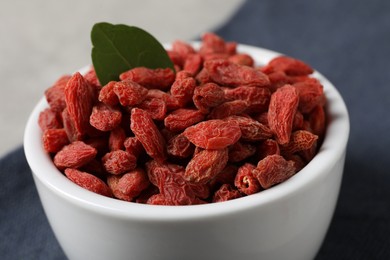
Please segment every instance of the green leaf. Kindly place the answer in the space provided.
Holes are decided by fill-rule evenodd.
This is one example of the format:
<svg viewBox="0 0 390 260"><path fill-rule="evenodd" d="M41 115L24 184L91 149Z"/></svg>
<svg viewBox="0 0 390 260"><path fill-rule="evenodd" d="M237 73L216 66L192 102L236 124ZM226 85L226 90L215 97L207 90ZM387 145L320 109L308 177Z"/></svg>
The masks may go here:
<svg viewBox="0 0 390 260"><path fill-rule="evenodd" d="M159 68L170 68L174 70L173 64L163 46L149 33L139 28L133 26L129 26L121 24L115 25L108 23L98 23L93 26L91 33L92 49L92 62L99 80L102 86L113 80L117 81L121 73L136 67L147 67L152 69Z"/></svg>

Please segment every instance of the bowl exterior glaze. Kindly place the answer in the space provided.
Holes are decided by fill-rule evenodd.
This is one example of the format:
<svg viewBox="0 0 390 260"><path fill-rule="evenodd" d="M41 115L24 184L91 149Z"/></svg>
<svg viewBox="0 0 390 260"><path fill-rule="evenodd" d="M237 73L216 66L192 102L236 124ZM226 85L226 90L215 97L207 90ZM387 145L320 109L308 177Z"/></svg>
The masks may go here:
<svg viewBox="0 0 390 260"><path fill-rule="evenodd" d="M341 96L328 80L316 72L314 76L318 77L323 84L327 100L328 127L324 142L315 158L303 169L287 181L260 193L239 199L221 203L191 206L160 206L135 204L104 197L85 190L72 183L55 168L49 156L44 152L41 142L41 132L37 123L39 114L47 105L44 99L40 101L29 118L25 133L25 151L43 207L57 239L69 259L134 259L138 260L175 259L313 259L318 251L326 234L337 202L344 166L346 148L349 132L349 122L347 110ZM279 54L271 51L249 46L240 45L239 50L248 53L257 58L262 57L259 61L264 63Z"/></svg>

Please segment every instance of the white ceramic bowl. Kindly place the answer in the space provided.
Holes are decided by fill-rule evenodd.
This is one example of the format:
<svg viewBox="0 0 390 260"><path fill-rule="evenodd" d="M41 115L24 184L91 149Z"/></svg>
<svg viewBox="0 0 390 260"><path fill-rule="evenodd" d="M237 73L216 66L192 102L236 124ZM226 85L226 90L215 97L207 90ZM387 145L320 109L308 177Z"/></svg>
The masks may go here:
<svg viewBox="0 0 390 260"><path fill-rule="evenodd" d="M220 203L190 206L161 206L137 204L104 197L83 189L70 181L55 168L48 154L43 150L41 142L41 131L37 123L39 114L48 105L43 98L34 109L28 121L24 138L25 155L32 170L35 183L46 214L53 230L66 255L71 259L124 259L147 260L165 259L169 260L192 259L278 259L301 260L314 258L322 243L330 223L338 197L342 176L349 130L349 121L347 109L339 93L329 81L316 71L314 75L322 82L328 103L326 108L328 124L325 139L317 155L307 166L287 181L257 194L234 200ZM244 45L240 45L238 50L252 55L258 63L265 63L280 54L267 50Z"/></svg>

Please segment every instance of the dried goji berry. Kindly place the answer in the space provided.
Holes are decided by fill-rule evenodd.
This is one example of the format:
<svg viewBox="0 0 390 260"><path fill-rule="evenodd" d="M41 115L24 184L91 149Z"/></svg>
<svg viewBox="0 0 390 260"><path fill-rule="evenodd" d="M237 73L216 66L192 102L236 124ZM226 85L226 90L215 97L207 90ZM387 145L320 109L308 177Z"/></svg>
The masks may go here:
<svg viewBox="0 0 390 260"><path fill-rule="evenodd" d="M301 112L305 114L305 113L309 113L313 108L319 105L323 105L321 103L323 100L324 93L323 92L323 88L319 81L315 79L311 79L301 82L295 83L293 86L296 88L299 95L299 103L298 107Z"/></svg>
<svg viewBox="0 0 390 260"><path fill-rule="evenodd" d="M109 143L108 143L110 151L118 150L122 150L124 147L124 143L126 138L126 134L123 128L119 127L118 127L110 131L109 139Z"/></svg>
<svg viewBox="0 0 390 260"><path fill-rule="evenodd" d="M89 173L78 170L76 169L68 168L66 169L65 170L65 174L71 181L80 186L83 188L98 194L109 197L113 197L110 189L105 182L100 179L97 177Z"/></svg>
<svg viewBox="0 0 390 260"><path fill-rule="evenodd" d="M238 43L236 42L230 41L232 42L225 42L225 47L226 51L229 55L233 55L237 54L237 47Z"/></svg>
<svg viewBox="0 0 390 260"><path fill-rule="evenodd" d="M149 98L147 97L146 99L142 101L142 103L138 105L138 107L148 112L154 120L162 120L165 118L168 108L167 110L167 105L162 98Z"/></svg>
<svg viewBox="0 0 390 260"><path fill-rule="evenodd" d="M212 80L208 71L206 70L208 69L202 68L199 73L195 76L196 81L201 85L204 84L211 82L212 82Z"/></svg>
<svg viewBox="0 0 390 260"><path fill-rule="evenodd" d="M148 155L153 158L160 162L164 161L166 158L165 141L159 130L153 121L149 113L141 109L137 108L133 108L131 111L131 122L130 127L133 132L139 141L140 141Z"/></svg>
<svg viewBox="0 0 390 260"><path fill-rule="evenodd" d="M229 152L229 162L231 162L233 163L242 161L250 157L256 153L256 147L253 145L249 143L244 143L240 141L238 141L230 147Z"/></svg>
<svg viewBox="0 0 390 260"><path fill-rule="evenodd" d="M46 152L51 153L55 153L61 150L65 145L69 144L68 136L67 135L66 131L62 128L60 129L47 129L43 132L42 136L42 140L43 146Z"/></svg>
<svg viewBox="0 0 390 260"><path fill-rule="evenodd" d="M201 38L202 38L201 46L198 52L202 55L212 54L217 53L227 53L225 41L219 36L214 33L208 32L203 34Z"/></svg>
<svg viewBox="0 0 390 260"><path fill-rule="evenodd" d="M229 101L225 102L218 106L214 108L213 108L208 117L212 119L223 119L230 116L235 115L239 115L243 113L249 108L249 104L247 101L243 100L232 100L234 101Z"/></svg>
<svg viewBox="0 0 390 260"><path fill-rule="evenodd" d="M266 156L275 154L280 155L280 148L278 143L273 139L267 139L260 143L257 150L257 156L258 160L261 160L266 157Z"/></svg>
<svg viewBox="0 0 390 260"><path fill-rule="evenodd" d="M221 87L214 83L207 83L202 85L195 88L192 98L194 105L203 113L208 113L210 108L216 107L225 101L225 95L223 90Z"/></svg>
<svg viewBox="0 0 390 260"><path fill-rule="evenodd" d="M137 158L133 155L125 151L121 150L114 150L104 155L102 158L103 165L107 172L111 173L116 175L124 173L131 170L135 169L137 165Z"/></svg>
<svg viewBox="0 0 390 260"><path fill-rule="evenodd" d="M124 144L126 151L131 154L138 158L144 151L144 149L140 141L135 137L129 137L125 139Z"/></svg>
<svg viewBox="0 0 390 260"><path fill-rule="evenodd" d="M42 131L44 131L48 129L57 129L62 128L62 124L61 120L58 115L58 114L53 111L49 108L48 108L40 112L39 116L38 123Z"/></svg>
<svg viewBox="0 0 390 260"><path fill-rule="evenodd" d="M262 88L247 86L241 86L234 88L224 88L225 98L228 100L242 100L247 102L247 109L244 111L247 113L260 113L265 111L268 109L271 93L268 88Z"/></svg>
<svg viewBox="0 0 390 260"><path fill-rule="evenodd" d="M308 116L309 123L313 133L317 135L317 137L318 135L320 140L323 138L325 130L325 122L326 120L325 116L325 112L323 106L319 105L315 107L314 107Z"/></svg>
<svg viewBox="0 0 390 260"><path fill-rule="evenodd" d="M45 96L47 101L49 105L52 110L53 111L57 113L61 113L64 109L66 107L65 96L65 87L67 83L71 77L70 75L65 75L61 77L52 85L52 86L45 91Z"/></svg>
<svg viewBox="0 0 390 260"><path fill-rule="evenodd" d="M269 127L268 120L268 112L264 112L259 114L258 114L255 116L253 118L258 121L264 125Z"/></svg>
<svg viewBox="0 0 390 260"><path fill-rule="evenodd" d="M234 182L235 186L237 187L239 191L247 195L250 195L258 192L262 189L258 181L253 175L253 170L257 167L249 163L245 163L244 165L239 168Z"/></svg>
<svg viewBox="0 0 390 260"><path fill-rule="evenodd" d="M268 64L263 70L264 71L268 70L269 71L282 71L286 73L288 75L298 76L303 75L307 75L313 73L313 69L305 63L302 61L291 57L283 56L278 56L270 61Z"/></svg>
<svg viewBox="0 0 390 260"><path fill-rule="evenodd" d="M99 156L101 156L108 152L109 151L108 144L108 138L104 137L92 137L94 138L89 138L84 141L87 144L93 147L97 150Z"/></svg>
<svg viewBox="0 0 390 260"><path fill-rule="evenodd" d="M118 104L119 102L119 101L118 97L114 91L114 86L115 86L117 82L115 81L110 81L104 86L102 88L99 93L98 100L99 98L99 101L105 104L110 106L114 106Z"/></svg>
<svg viewBox="0 0 390 260"><path fill-rule="evenodd" d="M97 129L101 131L110 131L118 127L121 122L122 118L122 112L118 109L109 106L103 103L99 103L93 107L92 112L89 119L90 124Z"/></svg>
<svg viewBox="0 0 390 260"><path fill-rule="evenodd" d="M196 75L201 69L203 64L202 65L203 60L200 54L195 53L193 54L189 54L185 60L183 67L183 70L188 72L192 75Z"/></svg>
<svg viewBox="0 0 390 260"><path fill-rule="evenodd" d="M192 109L182 108L174 111L167 116L164 120L164 124L167 129L173 132L176 132L181 131L203 120L205 115L198 110Z"/></svg>
<svg viewBox="0 0 390 260"><path fill-rule="evenodd" d="M234 184L234 180L238 170L238 168L236 165L228 163L226 167L219 173L218 173L216 177L209 182L210 188L211 186L214 190L217 186L218 187L223 184L235 185Z"/></svg>
<svg viewBox="0 0 390 260"><path fill-rule="evenodd" d="M285 85L272 94L269 107L268 114L268 123L270 128L275 134L277 140L279 144L286 144L289 142L292 129L293 122L298 105L299 99L298 93L294 87L290 85Z"/></svg>
<svg viewBox="0 0 390 260"><path fill-rule="evenodd" d="M153 184L159 188L160 192L164 197L164 204L169 205L185 205L198 204L201 202L196 197L193 187L184 180L183 177L184 168L178 165L165 163L161 164L154 160L153 160L146 163L146 168L149 179ZM198 187L196 187L199 193Z"/></svg>
<svg viewBox="0 0 390 260"><path fill-rule="evenodd" d="M153 185L149 185L148 188L147 188L141 192L141 194L136 198L135 202L138 203L146 204L149 199L150 198L154 195L159 193L159 189L155 186Z"/></svg>
<svg viewBox="0 0 390 260"><path fill-rule="evenodd" d="M184 130L184 134L190 142L202 148L207 149L222 149L237 142L241 136L241 131L239 126L237 122L231 121L227 121L216 119L201 122Z"/></svg>
<svg viewBox="0 0 390 260"><path fill-rule="evenodd" d="M189 44L180 40L175 40L172 44L172 51L176 52L179 56L181 61L178 65L183 66L185 61L190 54L192 54L196 53L195 49Z"/></svg>
<svg viewBox="0 0 390 260"><path fill-rule="evenodd" d="M174 65L175 66L176 66L180 69L177 69L175 68L176 71L180 71L183 65L183 60L179 53L173 50L166 50L167 53L170 59Z"/></svg>
<svg viewBox="0 0 390 260"><path fill-rule="evenodd" d="M156 186L160 188L162 187L163 183L163 182L170 181L171 178L177 178L182 182L184 182L184 178L180 180L180 177L184 172L184 167L176 164L170 163L164 163L166 162L160 163L155 160L150 160L145 164L146 172L151 183ZM176 175L179 176L179 177L176 177Z"/></svg>
<svg viewBox="0 0 390 260"><path fill-rule="evenodd" d="M104 180L106 179L107 175L107 173L100 159L97 154L97 157L93 159L89 162L81 167L80 170L83 171L90 173Z"/></svg>
<svg viewBox="0 0 390 260"><path fill-rule="evenodd" d="M153 205L167 205L167 203L164 195L160 193L156 194L155 194L150 197L149 198L146 203L146 204Z"/></svg>
<svg viewBox="0 0 390 260"><path fill-rule="evenodd" d="M182 80L186 78L193 77L193 76L190 72L182 70L183 71L180 71L176 72L176 76L175 81L180 80Z"/></svg>
<svg viewBox="0 0 390 260"><path fill-rule="evenodd" d="M84 77L88 82L90 84L96 88L96 90L100 90L101 86L101 85L95 71L94 67L91 67L88 72L83 75Z"/></svg>
<svg viewBox="0 0 390 260"><path fill-rule="evenodd" d="M154 98L162 99L166 104L167 110L174 110L180 108L179 102L171 95L163 91L156 89L151 89L149 91L148 90L147 99Z"/></svg>
<svg viewBox="0 0 390 260"><path fill-rule="evenodd" d="M230 62L228 60L218 59L210 60L204 62L204 66L207 70L211 79L215 82L221 85L228 86L236 87L242 85L248 85L261 87L265 86L269 86L270 82L267 76L263 73L251 67L245 66Z"/></svg>
<svg viewBox="0 0 390 260"><path fill-rule="evenodd" d="M228 60L228 61L241 65L249 66L250 67L254 66L254 62L253 58L249 55L244 53L239 53L241 54L236 54L229 57Z"/></svg>
<svg viewBox="0 0 390 260"><path fill-rule="evenodd" d="M55 155L53 160L56 167L61 170L67 168L78 168L82 166L90 161L96 157L97 151L94 147L88 145L81 141L77 141L65 146Z"/></svg>
<svg viewBox="0 0 390 260"><path fill-rule="evenodd" d="M259 182L264 189L270 188L272 186L279 183L283 182L288 179L295 174L295 167L293 161L288 161L281 156L276 154L270 155L259 161L256 168L252 172Z"/></svg>
<svg viewBox="0 0 390 260"><path fill-rule="evenodd" d="M187 165L185 171L184 177L188 182L195 183L206 183L213 179L218 173L224 169L228 161L228 150L226 147L225 149L215 150L204 150L195 155Z"/></svg>
<svg viewBox="0 0 390 260"><path fill-rule="evenodd" d="M302 130L298 130L294 132L293 132L291 136L290 141L288 144L282 146L283 153L284 152L292 154L297 152L310 149L316 144L318 137L318 136L308 131Z"/></svg>
<svg viewBox="0 0 390 260"><path fill-rule="evenodd" d="M196 86L196 82L194 78L190 77L187 77L187 78L175 80L175 81L172 85L170 91L171 95L176 99L181 107L183 107L187 105L192 99L193 94Z"/></svg>
<svg viewBox="0 0 390 260"><path fill-rule="evenodd" d="M120 78L122 81L126 80L130 80L139 84L146 88L151 89L165 89L169 88L175 79L175 74L173 70L169 68L161 69L163 68L151 69L144 67L136 67L120 74Z"/></svg>
<svg viewBox="0 0 390 260"><path fill-rule="evenodd" d="M291 84L291 81L284 71L269 71L269 74L267 74L270 81L270 87L269 89L273 92L280 87L281 87L287 84ZM263 71L262 68L261 71Z"/></svg>
<svg viewBox="0 0 390 260"><path fill-rule="evenodd" d="M226 201L239 198L242 197L242 196L238 190L233 188L231 185L227 184L223 184L214 194L212 201L214 203Z"/></svg>
<svg viewBox="0 0 390 260"><path fill-rule="evenodd" d="M107 178L108 185L111 189L113 194L116 198L121 199L127 201L133 201L135 197L137 197L144 190L148 187L150 183L145 172L141 168L137 168L133 170L122 175L112 175Z"/></svg>
<svg viewBox="0 0 390 260"><path fill-rule="evenodd" d="M72 121L76 135L77 140L81 140L87 132L90 127L89 120L94 102L95 94L90 86L80 73L76 72L69 80L66 85L64 92L65 92L65 98L67 111L69 115L69 119Z"/></svg>
<svg viewBox="0 0 390 260"><path fill-rule="evenodd" d="M194 152L195 147L194 146L182 133L177 135L170 139L169 140L167 144L167 150L168 154L175 157L184 158L190 157Z"/></svg>
<svg viewBox="0 0 390 260"><path fill-rule="evenodd" d="M293 122L292 129L293 131L296 130L304 129L305 119L302 113L298 110L297 110L294 117Z"/></svg>
<svg viewBox="0 0 390 260"><path fill-rule="evenodd" d="M241 132L241 138L246 141L258 141L266 139L271 138L273 135L272 131L266 126L255 120L250 117L240 116L232 116L227 118L226 119L226 120L235 122L239 125Z"/></svg>
<svg viewBox="0 0 390 260"><path fill-rule="evenodd" d="M133 106L139 104L147 97L148 91L148 90L139 84L130 80L125 80L115 83L115 84L113 88L114 93L118 96L119 101L122 106Z"/></svg>

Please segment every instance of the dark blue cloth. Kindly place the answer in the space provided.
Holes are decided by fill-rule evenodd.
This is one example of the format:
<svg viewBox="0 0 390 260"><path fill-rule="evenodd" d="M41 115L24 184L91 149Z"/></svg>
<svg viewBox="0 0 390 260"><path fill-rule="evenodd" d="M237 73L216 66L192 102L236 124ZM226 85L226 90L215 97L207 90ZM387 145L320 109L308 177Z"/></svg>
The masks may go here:
<svg viewBox="0 0 390 260"><path fill-rule="evenodd" d="M294 1L282 0L258 1L253 0L246 2L230 20L215 31L225 39L271 49L306 61L332 81L344 97L350 113L351 125L351 133L348 147L344 177L339 200L333 220L323 245L316 258L317 260L334 259L390 259L390 159L388 150L390 146L390 117L388 113L390 106L390 1L384 0L365 1L361 0ZM0 159L0 259L64 259L65 257L49 226L38 198L22 148L20 148Z"/></svg>

